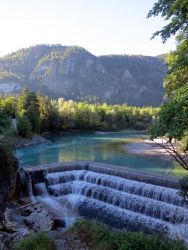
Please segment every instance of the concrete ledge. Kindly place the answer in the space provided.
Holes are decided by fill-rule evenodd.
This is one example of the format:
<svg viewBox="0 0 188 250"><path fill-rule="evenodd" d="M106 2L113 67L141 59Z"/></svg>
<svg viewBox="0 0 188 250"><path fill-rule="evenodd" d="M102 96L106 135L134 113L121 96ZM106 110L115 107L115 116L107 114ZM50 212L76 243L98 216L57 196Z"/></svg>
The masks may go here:
<svg viewBox="0 0 188 250"><path fill-rule="evenodd" d="M162 174L154 173L130 168L99 163L97 162L92 162L77 161L73 162L64 162L56 163L41 165L30 167L26 167L22 170L26 173L32 175L32 172L38 172L42 171L45 175L45 171L47 173L61 172L65 171L78 170L86 170L95 172L100 173L117 176L127 179L134 180L141 182L149 183L155 185L156 185L173 188L177 189L178 187L178 182L179 178L175 176L171 176Z"/></svg>
<svg viewBox="0 0 188 250"><path fill-rule="evenodd" d="M108 164L101 163L97 162L92 162L78 161L75 161L71 162L63 162L55 163L40 165L31 166L23 168L24 171L31 171L46 170L50 168L54 168L54 171L56 167L69 166L73 166L71 165L78 166L91 165L101 166L103 169L103 167L108 168L114 170L119 170L131 172L139 174L142 174L157 177L174 180L178 180L177 181L181 178L177 176L168 175L147 171L142 170L138 169L125 167L112 165Z"/></svg>

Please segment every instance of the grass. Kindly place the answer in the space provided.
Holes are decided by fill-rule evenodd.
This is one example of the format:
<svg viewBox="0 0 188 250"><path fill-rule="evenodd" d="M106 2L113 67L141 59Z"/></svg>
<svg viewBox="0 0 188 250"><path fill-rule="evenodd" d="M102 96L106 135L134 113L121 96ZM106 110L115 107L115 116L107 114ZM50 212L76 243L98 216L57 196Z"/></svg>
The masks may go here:
<svg viewBox="0 0 188 250"><path fill-rule="evenodd" d="M169 239L160 239L157 235L153 235L149 236L141 232L137 232L133 233L125 230L119 230L111 231L105 226L96 221L91 221L85 219L76 222L72 227L67 230L67 234L71 233L78 237L80 240L86 244L89 250L185 250L187 249L182 243L177 241L173 241Z"/></svg>
<svg viewBox="0 0 188 250"><path fill-rule="evenodd" d="M45 232L41 231L38 232L19 241L13 249L14 250L55 250L55 247L53 243L50 238L49 238Z"/></svg>

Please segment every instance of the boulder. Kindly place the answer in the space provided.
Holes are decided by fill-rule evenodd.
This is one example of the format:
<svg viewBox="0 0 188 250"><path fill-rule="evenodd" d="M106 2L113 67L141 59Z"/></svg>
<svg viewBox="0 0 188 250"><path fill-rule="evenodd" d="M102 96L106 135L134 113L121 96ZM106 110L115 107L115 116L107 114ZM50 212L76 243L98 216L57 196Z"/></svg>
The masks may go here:
<svg viewBox="0 0 188 250"><path fill-rule="evenodd" d="M29 235L29 231L25 228L18 228L17 231L13 232L1 232L0 230L0 250L8 250L13 249L14 245L15 247L16 242L25 237Z"/></svg>
<svg viewBox="0 0 188 250"><path fill-rule="evenodd" d="M73 235L69 235L61 231L52 230L54 225L52 218L40 202L35 203L26 205L21 207L17 207L14 202L11 208L7 208L3 215L4 216L1 225L4 231L0 231L0 250L9 250L13 248L18 241L34 232L36 232L39 230L46 231L48 235L54 243L56 250L62 250L60 249L69 250L87 250L87 246L83 243Z"/></svg>
<svg viewBox="0 0 188 250"><path fill-rule="evenodd" d="M1 221L0 229L1 227L0 236L0 250L8 250L12 249L15 245L17 241L27 236L31 233L36 232L40 230L45 231L50 231L53 227L54 223L50 215L49 214L42 205L42 204L38 202L36 203L27 205L22 207L16 208L6 208L6 210L3 214L3 218Z"/></svg>
<svg viewBox="0 0 188 250"><path fill-rule="evenodd" d="M39 201L36 203L27 205L18 209L19 212L25 224L28 228L31 231L35 232L39 230L45 231L49 231L53 228L54 224L54 222L52 219L52 218L48 212Z"/></svg>

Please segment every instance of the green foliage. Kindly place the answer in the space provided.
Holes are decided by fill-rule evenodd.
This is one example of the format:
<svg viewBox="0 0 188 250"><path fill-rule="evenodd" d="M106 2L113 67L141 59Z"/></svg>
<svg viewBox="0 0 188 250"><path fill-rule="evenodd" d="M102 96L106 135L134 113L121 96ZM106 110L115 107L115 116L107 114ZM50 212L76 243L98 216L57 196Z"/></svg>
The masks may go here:
<svg viewBox="0 0 188 250"><path fill-rule="evenodd" d="M40 119L39 106L38 100L36 94L32 92L33 93L29 93L27 99L27 116L31 124L32 130L33 131L36 133L40 133L41 129Z"/></svg>
<svg viewBox="0 0 188 250"><path fill-rule="evenodd" d="M7 133L3 135L2 135L0 139L0 174L9 175L10 175L16 172L18 167L18 162L17 158L13 155L14 145L14 140L12 136L12 133Z"/></svg>
<svg viewBox="0 0 188 250"><path fill-rule="evenodd" d="M8 115L9 117L14 118L17 110L17 103L18 99L14 97L10 96L12 97L7 97L7 98L1 101L1 108L3 111L3 113Z"/></svg>
<svg viewBox="0 0 188 250"><path fill-rule="evenodd" d="M146 127L144 123L142 122L137 122L135 125L135 129L139 130L143 130L147 128Z"/></svg>
<svg viewBox="0 0 188 250"><path fill-rule="evenodd" d="M18 161L16 157L15 157L13 153L14 149L14 138L15 132L11 127L11 119L9 118L4 114L0 114L0 174L10 175L16 172L18 167Z"/></svg>
<svg viewBox="0 0 188 250"><path fill-rule="evenodd" d="M28 93L29 95L28 88L25 86L24 86L20 95L18 99L18 103L17 114L19 115L23 115L23 110L25 110L26 112L28 105L27 103L28 99Z"/></svg>
<svg viewBox="0 0 188 250"><path fill-rule="evenodd" d="M17 97L8 97L1 100L6 104L10 100L17 105L14 106L14 112L17 118L17 126L18 134L29 139L33 133L48 132L56 132L65 130L76 129L96 131L96 130L109 131L118 131L131 128L140 130L149 128L157 116L158 108L148 107L138 108L125 105L108 105L105 103L101 104L88 104L81 102L75 102L72 100L67 101L63 98L59 98L58 101L50 100L48 96L43 97L40 91L35 96L35 93L30 93L25 85L21 94ZM5 109L5 106L2 106L2 112L8 115Z"/></svg>
<svg viewBox="0 0 188 250"><path fill-rule="evenodd" d="M153 141L153 139L159 137L167 136L171 145L169 148L168 144L163 146L163 148L172 155L176 162L178 162L184 169L188 170L188 137L187 139L188 133L188 84L176 91L173 97L160 108L162 109L158 112L159 117L154 126L150 130L150 137ZM173 146L172 139L176 139L176 145Z"/></svg>
<svg viewBox="0 0 188 250"><path fill-rule="evenodd" d="M187 85L177 90L174 95L168 102L164 103L160 110L158 114L159 118L156 123L154 127L150 130L151 134L151 139L153 139L159 136L163 136L167 134L170 140L173 138L180 140L185 136L187 135L188 125L188 85Z"/></svg>
<svg viewBox="0 0 188 250"><path fill-rule="evenodd" d="M131 128L142 129L146 129L151 126L152 123L155 118L158 109L150 107L139 108L126 106L127 105L116 105L112 106L105 103L103 105L95 104L76 103L70 100L68 102L64 100L62 103L60 98L56 106L59 111L60 123L63 129L69 129L73 128L78 129L97 130L110 131L119 131L124 129Z"/></svg>
<svg viewBox="0 0 188 250"><path fill-rule="evenodd" d="M68 47L59 45L46 45L42 44L19 50L14 53L8 55L0 58L0 76L3 76L1 83L3 85L6 79L5 75L14 75L15 80L10 80L22 86L27 85L29 91L37 93L39 89L43 95L47 95L51 98L57 99L63 96L66 100L71 99L78 102L93 103L102 103L105 101L113 105L126 103L129 105L142 107L151 105L155 107L162 105L164 92L162 84L161 84L167 68L163 63L165 59L139 55L132 56L128 55L116 55L96 57L83 48L76 46L72 46ZM27 110L23 105L22 107L19 103L19 113L22 109ZM20 91L16 86L14 92L19 93Z"/></svg>
<svg viewBox="0 0 188 250"><path fill-rule="evenodd" d="M18 135L19 135L25 138L31 138L32 136L32 129L31 124L29 120L26 116L20 116L22 117L17 117L17 127Z"/></svg>
<svg viewBox="0 0 188 250"><path fill-rule="evenodd" d="M112 131L117 131L117 127L115 123L113 123L111 129L112 127Z"/></svg>
<svg viewBox="0 0 188 250"><path fill-rule="evenodd" d="M55 250L55 247L51 240L47 235L45 232L40 231L19 241L13 249L14 250Z"/></svg>
<svg viewBox="0 0 188 250"><path fill-rule="evenodd" d="M78 221L70 228L68 229L67 233L72 233L76 235L81 241L85 242L89 250L141 250L139 249L146 250L170 250L168 249L175 250L186 250L187 248L181 243L177 241L173 241L168 239L160 239L158 235L147 235L141 232L136 232L134 233L123 230L110 231L106 226L102 225L98 222L94 221L90 221L83 219L85 220Z"/></svg>
<svg viewBox="0 0 188 250"><path fill-rule="evenodd" d="M18 107L16 112L18 117L18 134L24 137L30 138L32 135L32 131L36 133L40 133L41 129L40 117L38 100L35 94L36 93L29 93L28 89L25 85L24 87L21 94L18 98Z"/></svg>
<svg viewBox="0 0 188 250"><path fill-rule="evenodd" d="M184 33L186 32L188 23L188 15L187 17L188 9L188 4L187 0L159 0L149 12L147 17L149 18L153 16L158 16L160 13L162 17L165 17L165 20L170 20L170 22L165 26L164 26L162 30L158 31L153 34L152 39L156 36L160 35L163 41L164 44L168 38L172 35L176 34L177 31L180 31Z"/></svg>
<svg viewBox="0 0 188 250"><path fill-rule="evenodd" d="M47 95L44 99L42 96L40 90L37 94L37 96L39 107L39 113L41 124L41 128L43 132L48 131L52 132L54 133L58 131L59 121L58 115L57 114L57 110L54 109L48 96Z"/></svg>
<svg viewBox="0 0 188 250"><path fill-rule="evenodd" d="M0 135L6 128L10 128L11 126L11 119L8 118L7 115L4 114L0 114Z"/></svg>
<svg viewBox="0 0 188 250"><path fill-rule="evenodd" d="M177 176L181 178L185 177L185 176L187 173L178 162L174 162L173 166L174 164L174 167L173 172L175 176Z"/></svg>
<svg viewBox="0 0 188 250"><path fill-rule="evenodd" d="M149 12L148 17L155 16L161 14L165 19L171 21L160 31L155 32L152 38L160 34L164 43L173 33L173 35L178 31L180 32L176 38L178 43L176 51L169 53L166 59L166 62L170 69L164 80L164 85L166 89L165 97L169 98L167 102L161 107L159 114L159 118L154 126L150 131L151 135L151 139L157 138L159 136L167 136L168 143L161 146L176 160L175 164L182 167L188 171L188 87L187 83L188 79L188 56L187 58L188 50L188 4L187 0L177 0L173 1L163 0L159 0ZM176 139L176 145L173 146L172 139Z"/></svg>
<svg viewBox="0 0 188 250"><path fill-rule="evenodd" d="M181 152L186 153L188 150L188 135L184 135L184 136L181 140L181 142L180 140L178 144L180 151Z"/></svg>
<svg viewBox="0 0 188 250"><path fill-rule="evenodd" d="M169 67L169 71L167 75L164 79L164 83L163 84L165 88L166 92L165 97L168 97L176 92L179 88L185 86L188 80L188 61L187 57L188 51L188 40L182 40L184 41L180 41L179 46L178 44L177 50L169 53L166 59L166 63Z"/></svg>

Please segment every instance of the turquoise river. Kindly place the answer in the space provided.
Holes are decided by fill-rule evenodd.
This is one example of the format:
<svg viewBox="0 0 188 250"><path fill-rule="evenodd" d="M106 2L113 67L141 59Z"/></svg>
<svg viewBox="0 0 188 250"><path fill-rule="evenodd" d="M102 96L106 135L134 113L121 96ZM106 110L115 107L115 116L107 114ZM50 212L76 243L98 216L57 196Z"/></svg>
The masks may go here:
<svg viewBox="0 0 188 250"><path fill-rule="evenodd" d="M46 138L52 142L50 142L19 148L15 151L19 160L20 167L37 165L60 162L79 161L91 161L109 164L119 166L123 166L131 168L141 169L142 170L166 174L170 172L170 174L177 174L178 171L169 171L172 169L172 165L167 168L165 166L165 162L161 161L155 161L148 156L141 156L128 154L126 150L122 149L122 146L131 141L136 140L145 136L143 132L126 132L122 133L96 134L83 134L69 135L47 136Z"/></svg>

